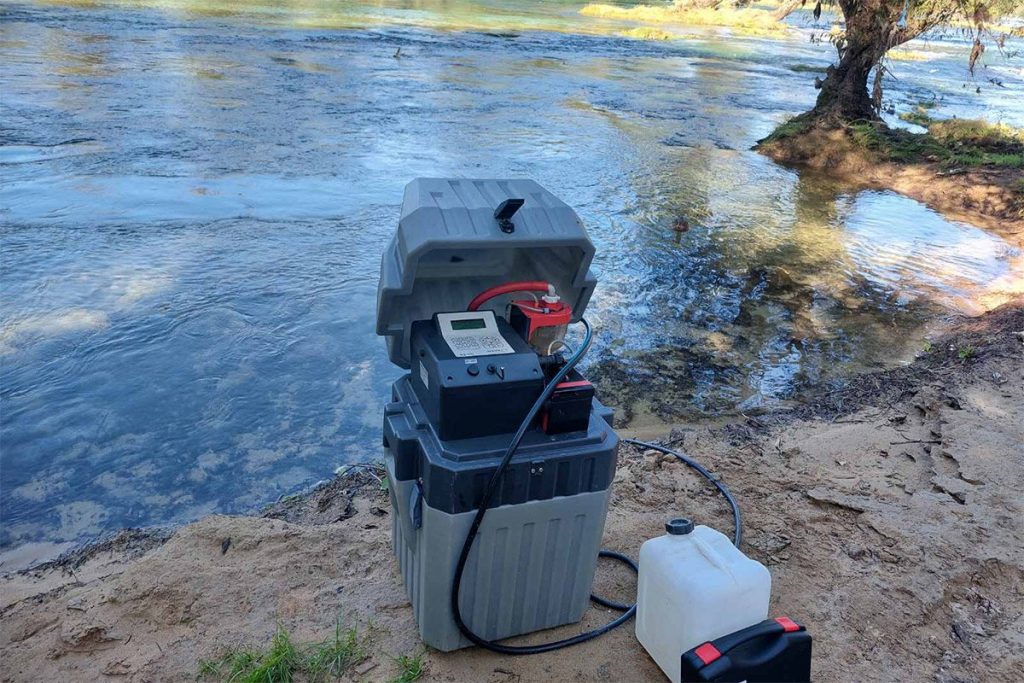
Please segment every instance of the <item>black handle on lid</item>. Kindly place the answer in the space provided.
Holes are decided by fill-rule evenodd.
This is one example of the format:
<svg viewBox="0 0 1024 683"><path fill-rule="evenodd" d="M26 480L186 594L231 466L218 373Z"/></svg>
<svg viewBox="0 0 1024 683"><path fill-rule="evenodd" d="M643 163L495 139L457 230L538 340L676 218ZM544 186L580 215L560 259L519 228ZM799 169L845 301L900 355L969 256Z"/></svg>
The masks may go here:
<svg viewBox="0 0 1024 683"><path fill-rule="evenodd" d="M500 229L506 233L512 233L515 227L511 220L512 216L524 205L526 199L520 198L509 198L500 203L494 212L494 217L498 223Z"/></svg>

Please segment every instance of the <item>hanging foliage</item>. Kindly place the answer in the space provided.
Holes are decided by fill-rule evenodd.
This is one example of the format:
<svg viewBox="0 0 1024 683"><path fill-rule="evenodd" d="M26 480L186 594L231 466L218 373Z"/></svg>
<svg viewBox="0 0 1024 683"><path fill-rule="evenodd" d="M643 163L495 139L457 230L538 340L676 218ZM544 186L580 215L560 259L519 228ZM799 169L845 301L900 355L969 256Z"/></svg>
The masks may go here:
<svg viewBox="0 0 1024 683"><path fill-rule="evenodd" d="M873 107L876 112L880 112L882 105L882 80L884 68L880 63L875 69L871 98Z"/></svg>
<svg viewBox="0 0 1024 683"><path fill-rule="evenodd" d="M838 122L867 118L877 118L881 106L884 78L888 75L883 62L888 51L934 29L945 27L952 32L955 21L966 25L972 40L967 64L972 77L984 54L986 42L1000 43L1002 36L991 28L993 18L1014 12L1023 0L814 0L812 10L815 21L819 20L826 3L842 13L841 29L835 33L843 39L831 41L836 45L838 58L821 83L814 113L820 119ZM793 0L784 6L786 12L804 5L808 0Z"/></svg>
<svg viewBox="0 0 1024 683"><path fill-rule="evenodd" d="M968 67L971 74L973 77L975 66L978 60L984 52L985 48L982 42L977 38L975 38L969 58Z"/></svg>

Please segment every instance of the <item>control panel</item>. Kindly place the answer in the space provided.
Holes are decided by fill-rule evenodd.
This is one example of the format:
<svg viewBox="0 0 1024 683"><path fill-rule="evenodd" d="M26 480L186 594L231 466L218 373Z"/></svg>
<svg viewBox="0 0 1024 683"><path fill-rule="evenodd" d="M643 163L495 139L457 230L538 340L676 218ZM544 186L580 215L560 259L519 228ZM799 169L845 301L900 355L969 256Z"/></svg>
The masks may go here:
<svg viewBox="0 0 1024 683"><path fill-rule="evenodd" d="M434 314L433 319L417 321L412 324L410 347L412 358L411 383L429 420L442 440L460 439L514 432L544 387L544 375L537 355L504 319L489 311Z"/></svg>
<svg viewBox="0 0 1024 683"><path fill-rule="evenodd" d="M493 310L441 313L436 314L437 324L442 337L455 356L461 358L516 353L499 331Z"/></svg>

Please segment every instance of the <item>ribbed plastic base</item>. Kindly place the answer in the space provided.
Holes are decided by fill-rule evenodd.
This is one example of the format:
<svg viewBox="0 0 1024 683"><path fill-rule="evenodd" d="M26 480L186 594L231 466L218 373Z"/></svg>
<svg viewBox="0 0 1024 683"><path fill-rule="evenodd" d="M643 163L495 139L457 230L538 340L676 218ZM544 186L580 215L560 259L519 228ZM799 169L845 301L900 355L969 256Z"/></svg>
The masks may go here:
<svg viewBox="0 0 1024 683"><path fill-rule="evenodd" d="M609 499L609 490L496 507L488 511L471 553L462 584L460 602L463 618L474 632L491 641L579 621L588 605ZM419 503L420 513L416 513L415 481L395 481L393 458L387 457L393 513L392 518L393 547L424 643L447 652L471 645L460 633L450 613L450 594L455 565L475 513L448 514Z"/></svg>

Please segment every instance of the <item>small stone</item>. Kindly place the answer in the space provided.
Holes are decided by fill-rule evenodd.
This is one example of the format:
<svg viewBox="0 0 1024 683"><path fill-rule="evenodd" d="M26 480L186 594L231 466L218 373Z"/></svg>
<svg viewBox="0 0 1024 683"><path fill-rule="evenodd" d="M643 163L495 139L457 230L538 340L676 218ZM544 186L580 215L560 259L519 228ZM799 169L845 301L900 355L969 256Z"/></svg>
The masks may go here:
<svg viewBox="0 0 1024 683"><path fill-rule="evenodd" d="M107 663L101 672L105 675L112 676L119 676L128 675L131 671L131 665L127 662L123 660L115 660Z"/></svg>
<svg viewBox="0 0 1024 683"><path fill-rule="evenodd" d="M65 650L89 651L109 646L115 641L121 640L120 636L110 632L107 625L92 621L65 621L61 628L60 641Z"/></svg>
<svg viewBox="0 0 1024 683"><path fill-rule="evenodd" d="M377 662L373 661L372 659L368 659L354 668L355 673L361 676L365 674L377 666Z"/></svg>

